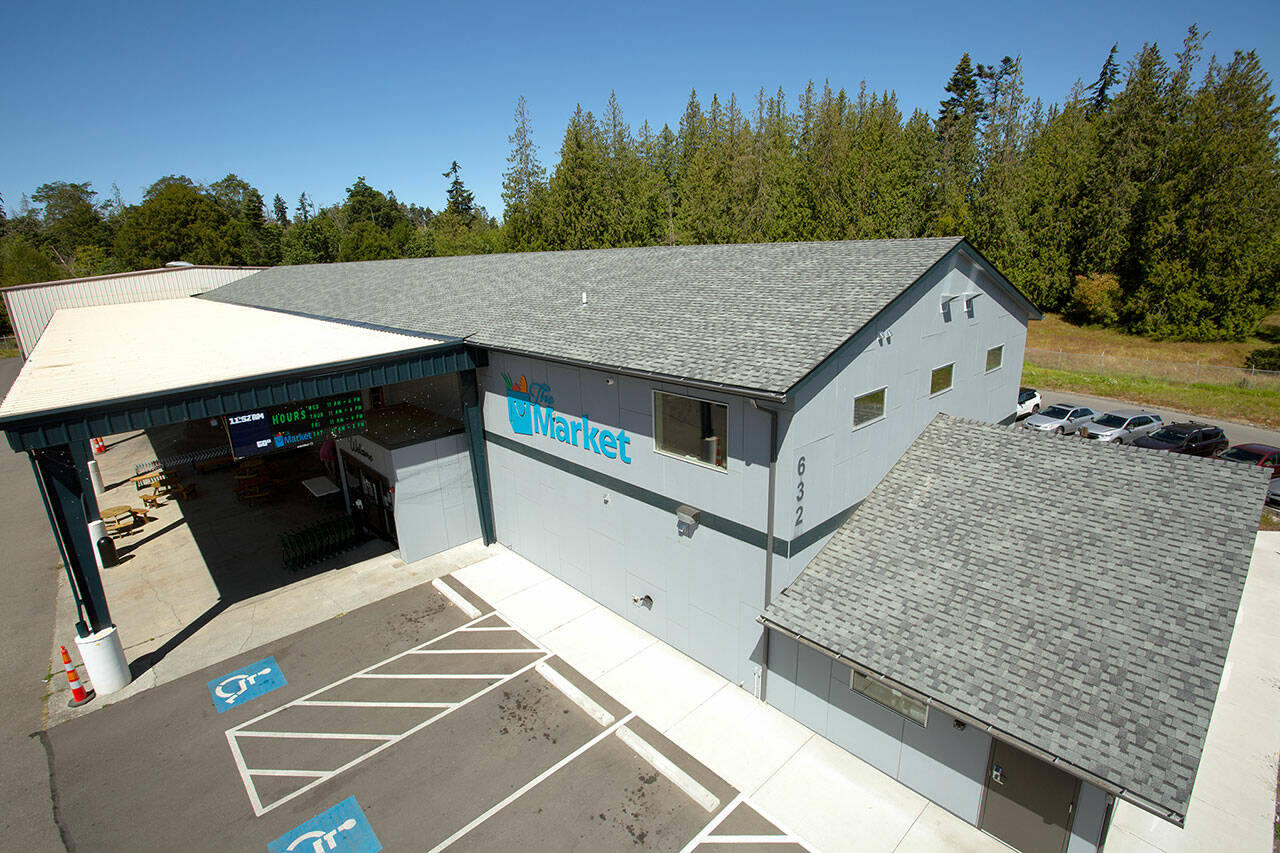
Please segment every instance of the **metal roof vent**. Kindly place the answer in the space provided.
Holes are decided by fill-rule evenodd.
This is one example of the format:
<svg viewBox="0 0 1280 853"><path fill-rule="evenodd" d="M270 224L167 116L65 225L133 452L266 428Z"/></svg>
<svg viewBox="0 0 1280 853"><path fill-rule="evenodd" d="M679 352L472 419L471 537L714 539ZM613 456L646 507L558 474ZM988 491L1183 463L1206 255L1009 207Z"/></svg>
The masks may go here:
<svg viewBox="0 0 1280 853"><path fill-rule="evenodd" d="M184 261L172 261L165 264L165 268L182 268L195 266L193 263Z"/></svg>

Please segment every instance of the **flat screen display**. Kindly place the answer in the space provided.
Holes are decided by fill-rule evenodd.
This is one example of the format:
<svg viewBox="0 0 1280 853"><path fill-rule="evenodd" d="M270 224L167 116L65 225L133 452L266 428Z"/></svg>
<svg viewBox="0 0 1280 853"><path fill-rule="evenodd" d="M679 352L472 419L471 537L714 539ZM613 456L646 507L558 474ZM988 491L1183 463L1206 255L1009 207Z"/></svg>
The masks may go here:
<svg viewBox="0 0 1280 853"><path fill-rule="evenodd" d="M363 403L359 392L338 396L289 404L234 414L226 417L227 429L234 456L240 458L291 448L304 447L346 434L363 431L366 426Z"/></svg>

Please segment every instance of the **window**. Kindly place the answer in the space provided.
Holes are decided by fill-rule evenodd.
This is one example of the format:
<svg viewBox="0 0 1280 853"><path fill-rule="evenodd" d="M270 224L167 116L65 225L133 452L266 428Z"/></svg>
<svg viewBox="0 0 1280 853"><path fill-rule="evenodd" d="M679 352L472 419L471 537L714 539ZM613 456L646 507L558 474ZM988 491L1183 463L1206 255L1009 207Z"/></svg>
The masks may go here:
<svg viewBox="0 0 1280 853"><path fill-rule="evenodd" d="M985 370L989 372L1002 367L1003 345L989 348L986 353L986 363Z"/></svg>
<svg viewBox="0 0 1280 853"><path fill-rule="evenodd" d="M853 427L855 429L883 418L885 414L885 388L881 388L855 398L854 402Z"/></svg>
<svg viewBox="0 0 1280 853"><path fill-rule="evenodd" d="M926 704L907 695L883 683L856 672L851 672L850 689L865 696L916 723L922 726L926 725L928 708Z"/></svg>
<svg viewBox="0 0 1280 853"><path fill-rule="evenodd" d="M930 394L934 395L948 390L952 387L954 362L934 369L931 374Z"/></svg>
<svg viewBox="0 0 1280 853"><path fill-rule="evenodd" d="M654 395L654 434L655 450L727 471L727 405L656 391Z"/></svg>

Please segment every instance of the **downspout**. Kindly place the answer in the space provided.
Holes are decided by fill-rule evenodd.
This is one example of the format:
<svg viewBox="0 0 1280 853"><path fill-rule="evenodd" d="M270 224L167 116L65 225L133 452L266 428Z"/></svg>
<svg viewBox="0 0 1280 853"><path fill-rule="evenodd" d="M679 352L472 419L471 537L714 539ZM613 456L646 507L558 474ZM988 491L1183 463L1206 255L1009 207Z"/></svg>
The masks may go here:
<svg viewBox="0 0 1280 853"><path fill-rule="evenodd" d="M775 534L775 503L778 427L778 411L770 407L763 406L753 397L750 402L753 408L768 413L770 417L770 425L768 494L763 597L764 609L767 609L771 601L773 558ZM769 655L770 631L767 625L762 627L760 684L758 698L763 702L766 698L766 691Z"/></svg>

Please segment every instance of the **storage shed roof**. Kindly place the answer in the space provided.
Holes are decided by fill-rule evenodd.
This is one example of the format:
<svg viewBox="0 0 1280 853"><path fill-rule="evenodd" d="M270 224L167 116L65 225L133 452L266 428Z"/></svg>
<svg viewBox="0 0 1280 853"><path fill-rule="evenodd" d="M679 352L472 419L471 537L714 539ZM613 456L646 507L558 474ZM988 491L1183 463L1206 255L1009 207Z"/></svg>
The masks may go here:
<svg viewBox="0 0 1280 853"><path fill-rule="evenodd" d="M766 609L765 620L918 694L972 717L1108 782L1145 807L1160 806L1175 822L1185 816L1249 566L1268 472L1255 466L1045 435L939 415L793 583Z"/></svg>

